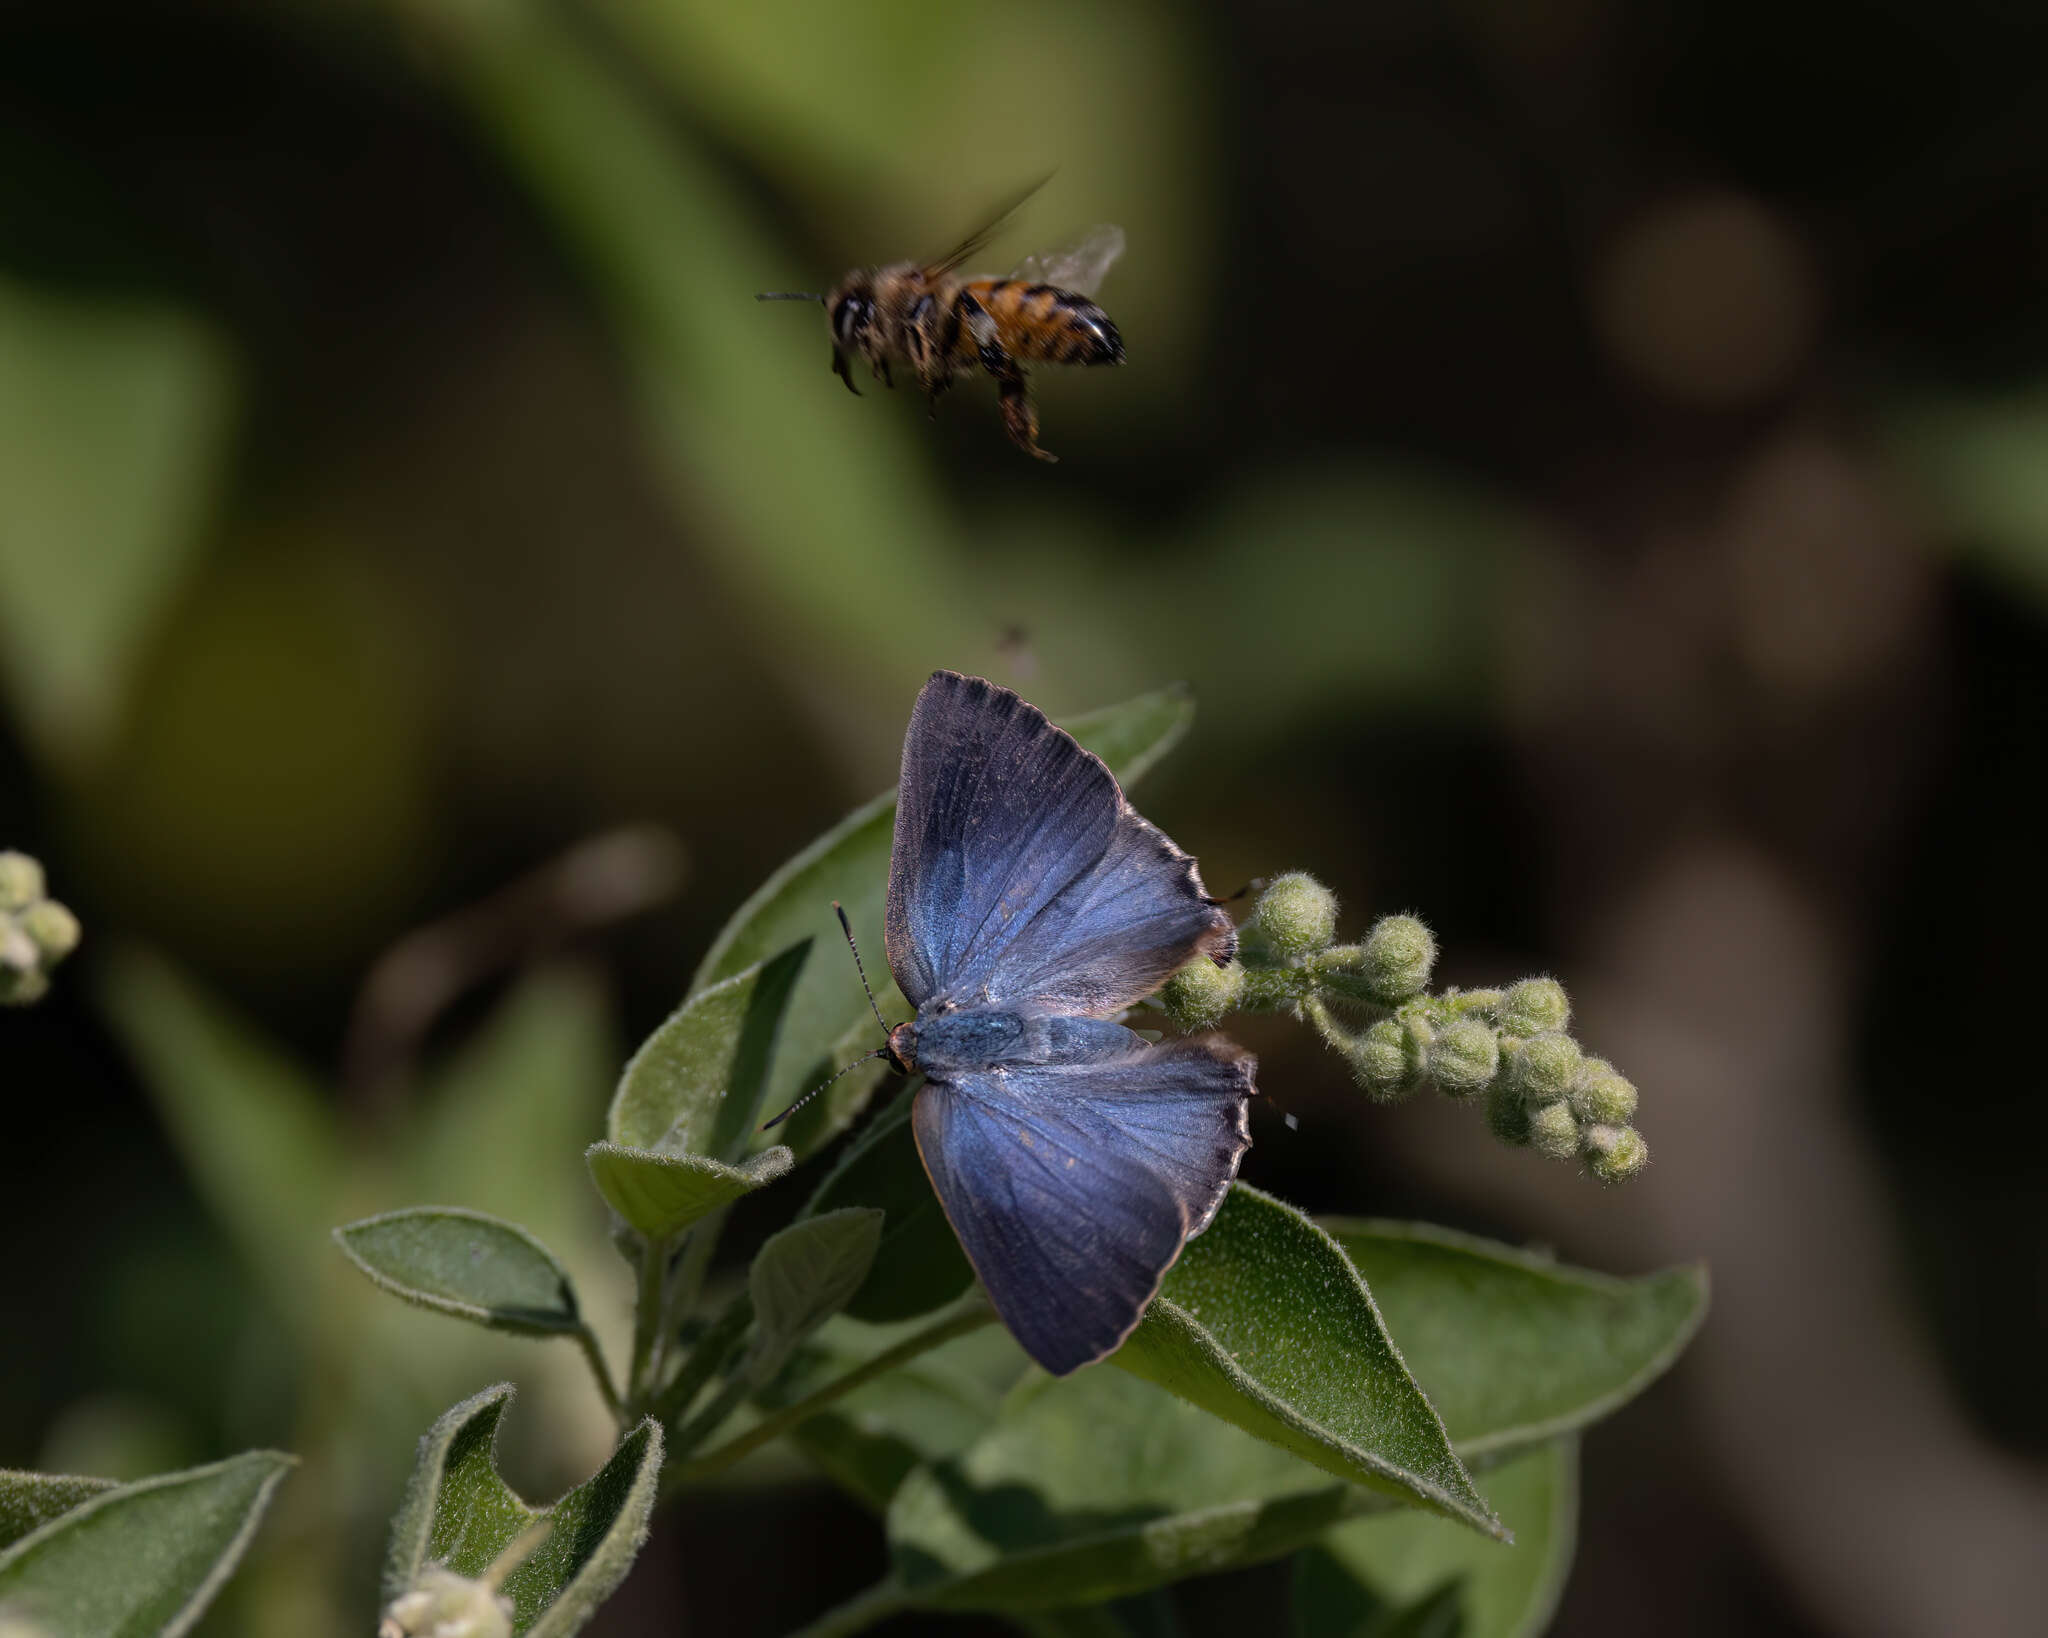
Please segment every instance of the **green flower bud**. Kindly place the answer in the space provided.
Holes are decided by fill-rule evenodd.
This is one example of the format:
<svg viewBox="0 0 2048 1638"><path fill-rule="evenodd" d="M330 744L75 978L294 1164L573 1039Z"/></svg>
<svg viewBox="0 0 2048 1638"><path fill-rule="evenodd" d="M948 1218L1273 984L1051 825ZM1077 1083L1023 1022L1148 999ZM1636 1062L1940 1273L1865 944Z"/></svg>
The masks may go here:
<svg viewBox="0 0 2048 1638"><path fill-rule="evenodd" d="M1476 1018L1458 1018L1442 1028L1429 1048L1427 1063L1428 1075L1446 1095L1458 1099L1473 1097L1493 1082L1499 1068L1499 1048L1494 1031Z"/></svg>
<svg viewBox="0 0 2048 1638"><path fill-rule="evenodd" d="M1581 1151L1593 1175L1604 1183L1617 1184L1627 1181L1643 1169L1648 1159L1647 1143L1633 1127L1596 1123L1585 1128L1581 1135Z"/></svg>
<svg viewBox="0 0 2048 1638"><path fill-rule="evenodd" d="M42 865L34 858L17 850L0 851L0 912L17 911L42 899L47 891Z"/></svg>
<svg viewBox="0 0 2048 1638"><path fill-rule="evenodd" d="M1376 1102L1395 1102L1407 1097L1419 1087L1422 1077L1421 1056L1412 1042L1409 1030L1400 1020L1383 1019L1366 1030L1348 1054L1355 1079L1366 1094Z"/></svg>
<svg viewBox="0 0 2048 1638"><path fill-rule="evenodd" d="M22 933L34 944L46 969L62 960L77 947L81 931L79 922L70 910L57 901L45 899L29 906L18 914L16 922Z"/></svg>
<svg viewBox="0 0 2048 1638"><path fill-rule="evenodd" d="M1614 1127L1627 1127L1636 1110L1638 1099L1636 1087L1604 1060L1595 1058L1584 1061L1577 1081L1569 1095L1569 1102L1575 1116L1583 1122Z"/></svg>
<svg viewBox="0 0 2048 1638"><path fill-rule="evenodd" d="M1305 873L1291 873L1275 879L1262 894L1253 913L1240 930L1240 949L1248 963L1272 965L1294 965L1315 952L1328 948L1334 940L1338 905L1334 894Z"/></svg>
<svg viewBox="0 0 2048 1638"><path fill-rule="evenodd" d="M1566 1097L1578 1080L1583 1060L1580 1048L1569 1036L1553 1032L1534 1036L1521 1042L1514 1055L1514 1081L1523 1098L1533 1106L1547 1103Z"/></svg>
<svg viewBox="0 0 2048 1638"><path fill-rule="evenodd" d="M1158 994L1168 1018L1182 1032L1195 1032L1213 1028L1240 1003L1245 987L1245 969L1236 962L1220 968L1204 957L1177 971Z"/></svg>
<svg viewBox="0 0 2048 1638"><path fill-rule="evenodd" d="M1579 1126L1565 1101L1559 1100L1533 1107L1528 1114L1530 1146L1552 1158L1567 1159L1578 1153L1580 1142Z"/></svg>
<svg viewBox="0 0 2048 1638"><path fill-rule="evenodd" d="M1387 1005L1395 1005L1421 993L1428 983L1437 954L1436 943L1428 928L1415 916L1397 915L1383 918L1373 927L1363 946L1363 975L1371 997Z"/></svg>
<svg viewBox="0 0 2048 1638"><path fill-rule="evenodd" d="M1485 1113L1489 1129L1498 1140L1512 1147L1527 1146L1531 1141L1529 1108L1506 1076L1500 1076L1489 1085L1486 1092Z"/></svg>
<svg viewBox="0 0 2048 1638"><path fill-rule="evenodd" d="M1570 1017L1569 1000L1562 986L1553 979L1535 978L1519 982L1506 991L1495 1010L1496 1020L1504 1032L1518 1036L1531 1036L1565 1029Z"/></svg>
<svg viewBox="0 0 2048 1638"><path fill-rule="evenodd" d="M511 1638L514 1607L512 1600L496 1593L486 1582L473 1581L442 1568L430 1567L421 1574L414 1587L389 1604L378 1629L378 1638Z"/></svg>

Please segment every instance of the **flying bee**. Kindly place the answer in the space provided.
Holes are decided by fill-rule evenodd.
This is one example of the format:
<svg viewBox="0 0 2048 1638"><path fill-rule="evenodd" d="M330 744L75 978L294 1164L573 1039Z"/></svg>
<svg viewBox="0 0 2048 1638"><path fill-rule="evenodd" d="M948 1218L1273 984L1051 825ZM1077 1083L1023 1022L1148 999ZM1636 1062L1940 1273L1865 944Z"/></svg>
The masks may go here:
<svg viewBox="0 0 2048 1638"><path fill-rule="evenodd" d="M981 369L996 380L1005 431L1020 448L1044 462L1058 459L1037 443L1038 415L1027 383L1027 366L1042 364L1115 365L1125 361L1120 333L1092 295L1126 244L1121 228L1100 225L1059 251L1029 257L1008 278L960 275L959 268L978 254L1034 187L937 260L853 270L830 293L766 292L758 300L823 301L833 335L832 369L857 396L848 355L866 359L876 379L893 388L892 364L901 363L913 370L933 409L957 377Z"/></svg>

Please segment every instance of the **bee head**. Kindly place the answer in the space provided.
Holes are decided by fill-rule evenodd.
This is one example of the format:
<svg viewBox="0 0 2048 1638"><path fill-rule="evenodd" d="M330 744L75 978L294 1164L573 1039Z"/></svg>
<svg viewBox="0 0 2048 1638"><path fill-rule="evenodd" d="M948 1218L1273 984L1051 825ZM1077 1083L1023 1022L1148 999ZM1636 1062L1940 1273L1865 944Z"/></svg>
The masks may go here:
<svg viewBox="0 0 2048 1638"><path fill-rule="evenodd" d="M836 347L846 351L865 353L875 317L876 307L874 286L870 274L858 273L849 278L826 301Z"/></svg>

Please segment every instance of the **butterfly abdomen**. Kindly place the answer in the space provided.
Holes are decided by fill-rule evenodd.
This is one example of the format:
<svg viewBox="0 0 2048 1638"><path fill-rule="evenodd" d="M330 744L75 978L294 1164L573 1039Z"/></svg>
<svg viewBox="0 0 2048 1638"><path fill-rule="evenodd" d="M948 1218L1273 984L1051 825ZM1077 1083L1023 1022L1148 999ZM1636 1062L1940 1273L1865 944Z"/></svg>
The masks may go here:
<svg viewBox="0 0 2048 1638"><path fill-rule="evenodd" d="M1023 362L1089 365L1120 364L1125 356L1120 334L1106 312L1091 299L1050 285L1009 279L980 279L967 282L963 289L995 322L998 340L1009 356Z"/></svg>

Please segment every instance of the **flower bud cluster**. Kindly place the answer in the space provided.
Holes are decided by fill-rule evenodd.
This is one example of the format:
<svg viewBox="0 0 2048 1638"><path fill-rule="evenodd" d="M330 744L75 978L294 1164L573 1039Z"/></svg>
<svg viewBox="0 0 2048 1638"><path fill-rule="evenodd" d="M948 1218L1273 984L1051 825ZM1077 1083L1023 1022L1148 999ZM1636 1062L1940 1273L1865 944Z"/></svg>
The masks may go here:
<svg viewBox="0 0 2048 1638"><path fill-rule="evenodd" d="M1633 1127L1637 1089L1602 1059L1588 1058L1568 1032L1571 1005L1563 987L1551 978L1530 978L1503 989L1427 992L1438 951L1427 925L1412 915L1385 916L1359 944L1336 944L1336 896L1311 877L1297 872L1271 881L1240 930L1238 959L1223 968L1202 960L1173 975L1156 999L1171 1021L1185 1032L1213 1028L1231 1011L1284 1012L1303 1019L1347 1061L1360 1088L1374 1101L1394 1103L1429 1087L1455 1100L1480 1102L1496 1138L1559 1159L1578 1159L1603 1182L1624 1182L1647 1164L1647 1145Z"/></svg>
<svg viewBox="0 0 2048 1638"><path fill-rule="evenodd" d="M0 851L0 1004L28 1004L47 992L50 971L75 949L81 934L76 917L62 904L47 897L43 868L37 860L18 851Z"/></svg>

